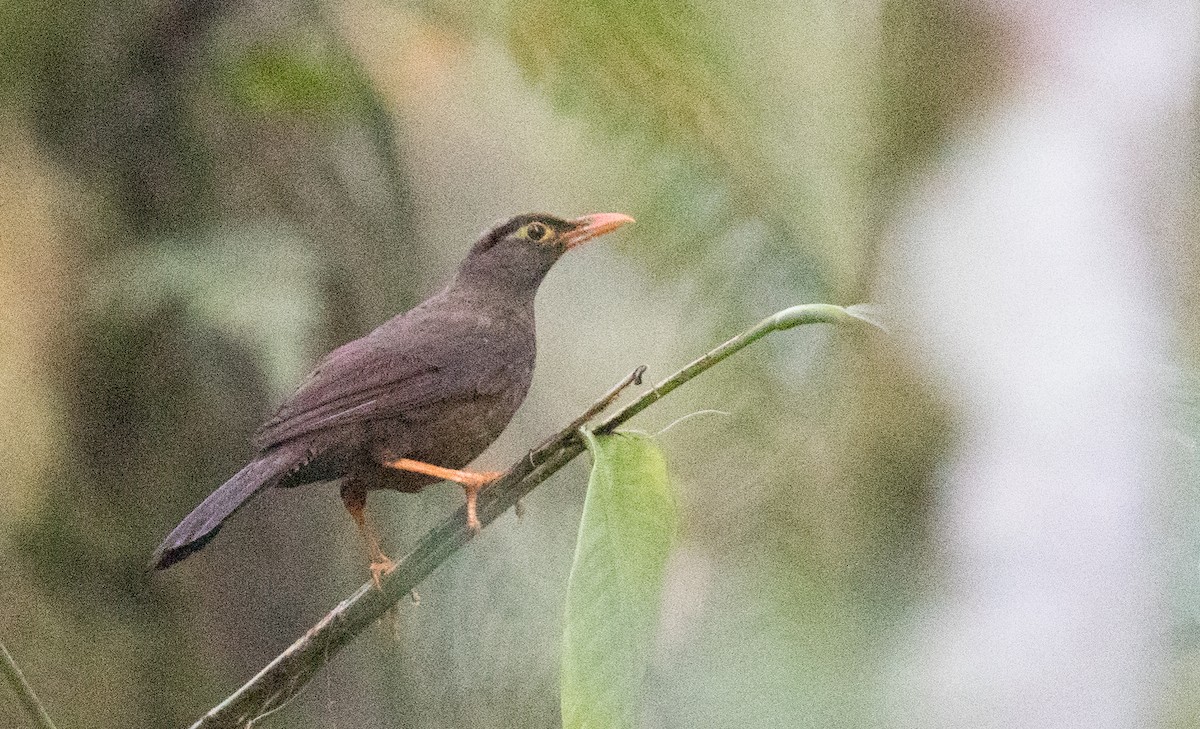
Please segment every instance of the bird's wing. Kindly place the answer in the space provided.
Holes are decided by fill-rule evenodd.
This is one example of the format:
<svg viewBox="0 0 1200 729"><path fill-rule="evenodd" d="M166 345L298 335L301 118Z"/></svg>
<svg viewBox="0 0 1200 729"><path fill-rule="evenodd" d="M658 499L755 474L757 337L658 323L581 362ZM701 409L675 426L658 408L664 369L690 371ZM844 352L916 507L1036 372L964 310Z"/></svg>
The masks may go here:
<svg viewBox="0 0 1200 729"><path fill-rule="evenodd" d="M398 317L366 336L335 349L322 360L291 397L282 404L274 416L261 426L256 436L256 445L262 450L325 428L367 420L395 417L413 409L472 395L487 367L480 368L479 353L471 351L473 340L469 331L444 331L446 323L411 317Z"/></svg>

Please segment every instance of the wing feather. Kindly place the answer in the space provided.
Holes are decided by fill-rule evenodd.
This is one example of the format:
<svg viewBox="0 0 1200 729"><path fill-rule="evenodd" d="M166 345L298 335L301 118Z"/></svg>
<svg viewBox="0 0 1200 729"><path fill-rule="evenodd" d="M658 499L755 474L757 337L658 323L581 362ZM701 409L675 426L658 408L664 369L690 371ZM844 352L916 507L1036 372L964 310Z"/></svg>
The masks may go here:
<svg viewBox="0 0 1200 729"><path fill-rule="evenodd" d="M447 318L442 310L420 307L387 322L363 338L350 342L329 353L257 433L256 445L263 450L319 430L359 422L400 416L409 411L446 401L471 396L494 375L504 358L489 350L485 323L462 318Z"/></svg>

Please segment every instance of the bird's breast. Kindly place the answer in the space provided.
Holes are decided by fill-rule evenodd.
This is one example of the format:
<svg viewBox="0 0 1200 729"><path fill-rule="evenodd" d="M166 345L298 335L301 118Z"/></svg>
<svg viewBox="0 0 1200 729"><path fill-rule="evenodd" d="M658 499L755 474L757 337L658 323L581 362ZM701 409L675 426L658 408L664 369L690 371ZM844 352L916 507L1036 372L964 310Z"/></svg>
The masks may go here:
<svg viewBox="0 0 1200 729"><path fill-rule="evenodd" d="M442 388L447 396L427 405L407 410L397 417L371 422L371 440L380 459L406 457L450 468L461 468L473 460L498 438L525 399L532 377L535 355L532 337L522 338L492 327L470 341L471 346L461 348L441 373L454 385ZM460 345L468 343L467 337L457 340Z"/></svg>

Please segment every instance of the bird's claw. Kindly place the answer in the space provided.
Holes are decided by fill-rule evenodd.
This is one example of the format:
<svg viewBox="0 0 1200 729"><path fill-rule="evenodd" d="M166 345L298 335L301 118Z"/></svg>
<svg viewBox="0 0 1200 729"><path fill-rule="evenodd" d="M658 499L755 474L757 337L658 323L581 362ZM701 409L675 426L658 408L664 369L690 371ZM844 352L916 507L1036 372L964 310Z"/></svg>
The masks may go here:
<svg viewBox="0 0 1200 729"><path fill-rule="evenodd" d="M382 589L381 578L392 572L396 568L396 563L385 556L381 555L371 562L370 569L372 576L372 581L377 589Z"/></svg>

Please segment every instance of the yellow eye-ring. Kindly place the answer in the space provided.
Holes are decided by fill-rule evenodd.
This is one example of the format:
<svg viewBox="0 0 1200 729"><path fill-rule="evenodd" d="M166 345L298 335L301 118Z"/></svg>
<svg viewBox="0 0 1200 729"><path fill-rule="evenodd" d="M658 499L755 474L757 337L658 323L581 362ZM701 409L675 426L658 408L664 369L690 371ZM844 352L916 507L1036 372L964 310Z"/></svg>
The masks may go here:
<svg viewBox="0 0 1200 729"><path fill-rule="evenodd" d="M523 226L516 232L516 236L522 238L535 242L539 242L543 240L548 236L550 231L548 226L539 222L532 222Z"/></svg>

